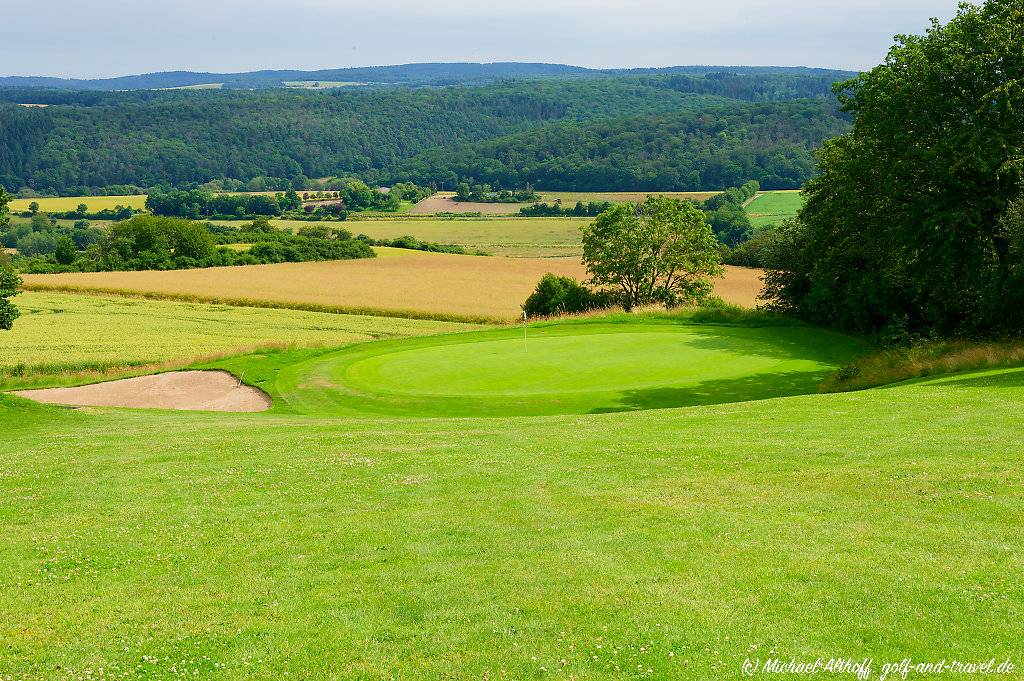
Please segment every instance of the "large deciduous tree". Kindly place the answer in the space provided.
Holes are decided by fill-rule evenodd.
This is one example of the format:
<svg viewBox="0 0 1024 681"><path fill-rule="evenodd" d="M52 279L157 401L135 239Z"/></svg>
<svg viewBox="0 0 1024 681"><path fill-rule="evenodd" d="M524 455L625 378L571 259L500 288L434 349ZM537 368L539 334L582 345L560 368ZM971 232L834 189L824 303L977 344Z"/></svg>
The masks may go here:
<svg viewBox="0 0 1024 681"><path fill-rule="evenodd" d="M20 315L18 310L9 299L17 295L21 281L10 266L8 256L0 249L0 330L11 330L14 320ZM0 185L0 229L5 227L9 219L7 212L7 207L12 197Z"/></svg>
<svg viewBox="0 0 1024 681"><path fill-rule="evenodd" d="M1018 276L1021 252L1009 207L1020 194L1024 167L1024 5L1018 0L989 0L981 6L962 5L956 17L944 26L935 21L924 36L899 36L883 64L837 87L843 107L854 118L852 132L826 143L820 154L821 175L805 186L805 206L797 221L783 228L774 270L767 278L767 294L777 306L815 322L861 332L886 335L925 334L984 334L1024 328L1024 279Z"/></svg>
<svg viewBox="0 0 1024 681"><path fill-rule="evenodd" d="M649 196L643 204L619 204L599 215L593 223L583 228L583 259L591 276L590 283L602 287L610 287L621 292L626 308L649 303L662 302L670 305L697 302L707 297L712 290L711 278L722 273L715 235L706 223L704 213L692 204L664 197Z"/></svg>

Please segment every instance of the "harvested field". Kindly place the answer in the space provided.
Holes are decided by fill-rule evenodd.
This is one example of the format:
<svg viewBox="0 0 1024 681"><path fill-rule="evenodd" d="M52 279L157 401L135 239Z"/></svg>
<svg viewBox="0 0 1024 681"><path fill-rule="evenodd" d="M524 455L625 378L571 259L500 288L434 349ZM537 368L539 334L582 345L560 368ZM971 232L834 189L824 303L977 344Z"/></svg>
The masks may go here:
<svg viewBox="0 0 1024 681"><path fill-rule="evenodd" d="M264 411L272 407L272 401L264 392L242 383L229 373L222 371L180 371L125 379L75 387L17 391L12 394L42 403L64 405L170 409L192 411L248 412Z"/></svg>
<svg viewBox="0 0 1024 681"><path fill-rule="evenodd" d="M410 214L430 215L441 212L458 213L480 213L486 215L510 215L518 213L520 207L529 204L509 203L491 203L457 202L452 199L453 194L435 194L419 202L409 210Z"/></svg>
<svg viewBox="0 0 1024 681"><path fill-rule="evenodd" d="M559 199L564 207L574 206L579 201L586 203L593 201L598 202L606 201L614 203L643 201L650 194L664 195L674 198L702 201L719 192L653 192L538 192L540 196L539 202L553 203ZM440 212L461 213L473 213L478 212L484 215L510 215L518 213L520 208L535 202L513 203L491 203L457 202L451 198L455 195L450 192L441 192L422 200L409 211L412 214L432 214Z"/></svg>
<svg viewBox="0 0 1024 681"><path fill-rule="evenodd" d="M29 289L131 293L201 301L396 315L468 321L508 320L517 316L521 305L542 275L548 272L584 279L587 273L578 258L509 258L453 255L394 249L377 249L383 257L359 260L277 264L167 271L107 272L24 276L25 284ZM724 279L719 281L715 291L728 302L751 306L760 288L760 270L730 267Z"/></svg>

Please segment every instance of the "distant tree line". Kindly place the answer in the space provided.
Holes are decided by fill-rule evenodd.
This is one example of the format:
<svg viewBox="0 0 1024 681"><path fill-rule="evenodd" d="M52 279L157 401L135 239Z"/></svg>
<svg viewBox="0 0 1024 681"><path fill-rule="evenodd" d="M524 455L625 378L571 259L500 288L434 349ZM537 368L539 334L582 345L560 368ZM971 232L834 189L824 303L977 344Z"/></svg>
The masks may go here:
<svg viewBox="0 0 1024 681"><path fill-rule="evenodd" d="M354 239L348 231L319 227L293 233L274 228L264 216L239 228L218 226L180 218L141 215L113 224L104 231L86 227L69 229L50 224L15 241L19 250L12 263L22 272L39 273L78 271L167 270L218 266L349 259L374 257L374 253L366 241ZM0 234L6 243L13 230L6 228ZM246 244L244 249L230 248L230 244ZM50 220L41 214L37 218Z"/></svg>
<svg viewBox="0 0 1024 681"><path fill-rule="evenodd" d="M233 219L257 216L277 216L288 210L299 210L302 206L302 201L294 190L274 196L259 194L213 194L201 189L186 190L164 189L156 188L147 196L146 208L155 215L167 217Z"/></svg>
<svg viewBox="0 0 1024 681"><path fill-rule="evenodd" d="M0 249L0 331L10 330L20 313L16 306L11 302L12 298L18 295L21 281L11 265L10 256L4 251ZM5 230L9 222L7 207L12 197L0 185L0 231Z"/></svg>
<svg viewBox="0 0 1024 681"><path fill-rule="evenodd" d="M471 184L467 182L460 182L457 187L454 200L464 202L505 203L517 203L533 201L539 198L537 194L528 183L525 188L512 190L505 189L495 190L488 184Z"/></svg>
<svg viewBox="0 0 1024 681"><path fill-rule="evenodd" d="M525 217L595 217L611 207L613 203L605 201L601 202L591 201L585 204L580 200L572 207L563 207L559 200L551 204L545 202L537 203L520 208L518 216Z"/></svg>
<svg viewBox="0 0 1024 681"><path fill-rule="evenodd" d="M154 188L146 199L146 208L155 215L172 217L222 219L247 219L257 216L287 216L294 219L345 219L349 211L396 211L404 200L417 201L430 194L431 190L408 183L398 183L388 191L372 188L359 179L344 178L320 184L325 188L314 193L304 192L301 197L293 187L275 194L247 194L213 193L207 188L185 189Z"/></svg>

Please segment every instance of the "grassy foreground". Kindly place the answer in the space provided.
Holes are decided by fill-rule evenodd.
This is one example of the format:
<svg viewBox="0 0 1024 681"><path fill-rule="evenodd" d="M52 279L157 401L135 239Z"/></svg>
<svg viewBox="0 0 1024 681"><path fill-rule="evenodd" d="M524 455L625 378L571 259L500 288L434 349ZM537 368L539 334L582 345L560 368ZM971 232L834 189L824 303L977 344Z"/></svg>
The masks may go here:
<svg viewBox="0 0 1024 681"><path fill-rule="evenodd" d="M395 678L738 678L744 658L874 657L877 670L885 659L1018 660L1024 633L1023 437L1024 371L1006 370L887 389L634 413L511 419L366 420L296 415L225 415L89 409L70 412L0 396L0 530L0 671L15 678L109 677L262 679Z"/></svg>

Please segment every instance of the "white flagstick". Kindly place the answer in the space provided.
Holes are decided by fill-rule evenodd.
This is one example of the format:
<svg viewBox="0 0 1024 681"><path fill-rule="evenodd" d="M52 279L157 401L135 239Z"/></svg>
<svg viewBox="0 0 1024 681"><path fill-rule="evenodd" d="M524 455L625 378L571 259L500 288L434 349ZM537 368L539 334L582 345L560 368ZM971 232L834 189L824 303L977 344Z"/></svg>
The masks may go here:
<svg viewBox="0 0 1024 681"><path fill-rule="evenodd" d="M525 310L523 312L523 321L524 343L524 352L528 352L527 341L527 314Z"/></svg>

